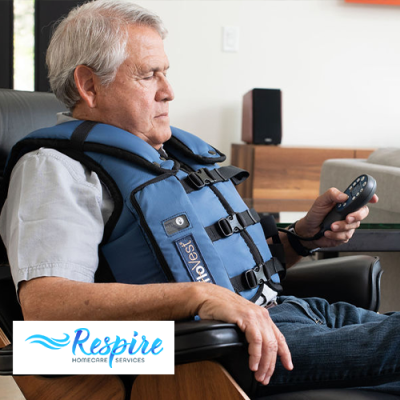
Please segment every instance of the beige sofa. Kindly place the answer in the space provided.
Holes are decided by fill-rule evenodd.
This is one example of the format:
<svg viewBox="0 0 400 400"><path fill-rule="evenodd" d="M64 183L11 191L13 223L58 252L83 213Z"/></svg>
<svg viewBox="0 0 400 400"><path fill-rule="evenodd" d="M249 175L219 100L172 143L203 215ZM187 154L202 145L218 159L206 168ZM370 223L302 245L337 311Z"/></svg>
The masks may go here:
<svg viewBox="0 0 400 400"><path fill-rule="evenodd" d="M320 191L321 193L331 187L336 187L341 190L345 189L353 179L362 174L368 174L374 177L377 182L377 194L379 197L379 203L370 205L370 213L365 222L374 223L396 223L400 224L400 148L381 148L372 153L368 159L331 159L324 162L321 172ZM382 278L382 295L381 312L400 310L400 252L392 252L388 253L373 253L381 258L381 265L385 272Z"/></svg>

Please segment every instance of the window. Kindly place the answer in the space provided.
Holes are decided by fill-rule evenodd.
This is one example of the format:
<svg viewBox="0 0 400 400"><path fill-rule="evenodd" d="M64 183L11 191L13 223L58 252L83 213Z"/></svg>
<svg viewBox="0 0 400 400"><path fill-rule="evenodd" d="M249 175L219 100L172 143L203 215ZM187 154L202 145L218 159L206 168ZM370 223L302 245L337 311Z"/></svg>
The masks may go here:
<svg viewBox="0 0 400 400"><path fill-rule="evenodd" d="M32 91L34 90L34 12L35 0L14 0L14 35L13 39L14 51L14 58L13 62L14 72L13 78L14 82L14 89Z"/></svg>

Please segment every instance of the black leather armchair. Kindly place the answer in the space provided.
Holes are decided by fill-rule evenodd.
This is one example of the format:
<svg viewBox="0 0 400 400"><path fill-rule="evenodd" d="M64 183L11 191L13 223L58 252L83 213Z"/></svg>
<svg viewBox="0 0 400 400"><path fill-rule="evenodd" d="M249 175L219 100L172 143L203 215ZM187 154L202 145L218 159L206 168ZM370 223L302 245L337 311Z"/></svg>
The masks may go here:
<svg viewBox="0 0 400 400"><path fill-rule="evenodd" d="M254 391L257 385L251 372L247 367L247 345L243 334L235 325L216 321L185 321L176 323L176 375L168 377L151 377L141 376L136 379L123 377L125 389L121 389L120 397L107 397L104 391L99 399L136 398L181 399L213 398L232 399L243 399L254 396ZM314 261L303 263L290 269L284 282L285 292L299 296L321 296L332 302L340 300L351 302L356 305L376 311L379 309L381 269L379 259L368 256L352 256L334 260ZM55 124L55 113L65 108L51 94L43 93L19 92L0 88L0 169L4 166L6 157L13 144L32 130ZM0 336L0 343L6 336L12 343L12 321L22 318L8 266L3 258L0 262L0 327L4 334ZM338 389L288 393L263 397L270 399L336 399L342 397L349 399L382 399L395 397L379 393L373 394L368 392ZM85 383L72 393L59 396L46 394L49 386L41 386L30 391L28 386L38 384L27 377L14 377L28 400L38 398L42 399L51 398L76 399L91 398L84 394ZM12 344L4 346L7 341L3 340L3 346L0 350L0 375L12 375ZM56 382L57 389L63 390L63 385L69 378L44 378L38 383L42 384L44 380Z"/></svg>

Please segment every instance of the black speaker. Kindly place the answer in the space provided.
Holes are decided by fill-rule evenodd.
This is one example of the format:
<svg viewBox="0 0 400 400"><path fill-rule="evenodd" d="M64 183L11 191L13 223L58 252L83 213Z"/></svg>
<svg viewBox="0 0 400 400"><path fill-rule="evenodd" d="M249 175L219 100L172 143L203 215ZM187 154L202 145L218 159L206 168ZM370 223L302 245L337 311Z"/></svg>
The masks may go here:
<svg viewBox="0 0 400 400"><path fill-rule="evenodd" d="M282 111L281 90L277 89L265 89L255 88L248 92L243 97L242 122L242 140L247 143L260 144L276 145L281 143L282 135Z"/></svg>

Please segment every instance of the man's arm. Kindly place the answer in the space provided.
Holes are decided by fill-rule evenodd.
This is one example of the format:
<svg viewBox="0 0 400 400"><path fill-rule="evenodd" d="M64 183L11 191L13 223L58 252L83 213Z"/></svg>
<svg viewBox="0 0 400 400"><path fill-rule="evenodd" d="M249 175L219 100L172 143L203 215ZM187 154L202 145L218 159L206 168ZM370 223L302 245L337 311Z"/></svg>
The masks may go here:
<svg viewBox="0 0 400 400"><path fill-rule="evenodd" d="M19 296L25 320L178 320L198 315L203 319L214 319L237 324L244 333L249 344L249 366L258 381L264 384L268 383L274 371L277 357L280 356L283 365L289 370L293 368L290 352L283 336L271 319L267 310L254 304L229 290L209 283L176 283L137 285L114 283L88 283L72 281L64 278L44 277L20 283Z"/></svg>

